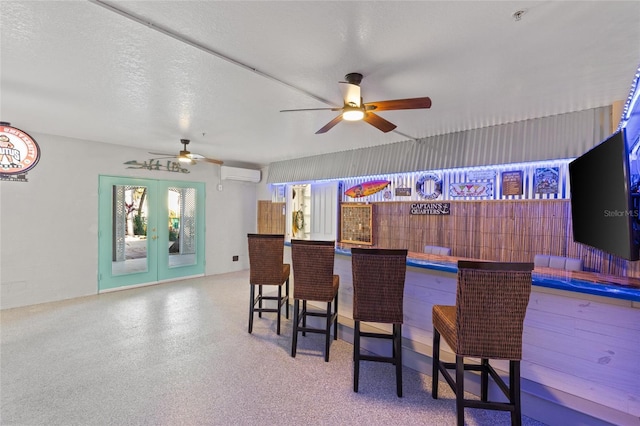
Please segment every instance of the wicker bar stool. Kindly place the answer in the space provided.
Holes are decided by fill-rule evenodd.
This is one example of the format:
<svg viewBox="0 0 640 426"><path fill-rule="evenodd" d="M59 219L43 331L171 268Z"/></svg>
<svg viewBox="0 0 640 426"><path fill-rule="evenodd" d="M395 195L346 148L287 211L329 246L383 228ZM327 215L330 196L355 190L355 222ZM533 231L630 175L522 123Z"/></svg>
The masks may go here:
<svg viewBox="0 0 640 426"><path fill-rule="evenodd" d="M402 397L402 349L403 297L406 269L407 250L401 249L374 249L352 248L353 300L354 340L354 392L358 392L360 361L373 361L390 363L396 366L396 381L398 397ZM360 353L360 341L361 337L392 340L392 355L388 357ZM368 322L392 324L392 333L376 332L361 332L361 322Z"/></svg>
<svg viewBox="0 0 640 426"><path fill-rule="evenodd" d="M248 240L250 271L250 308L248 332L252 333L254 315L256 311L261 318L263 312L277 312L277 334L280 335L281 323L281 308L285 304L287 320L289 316L289 287L290 265L283 263L284 247L284 235L274 234L248 234ZM263 296L263 285L277 286L277 296ZM274 300L278 305L274 308L263 307L263 301ZM282 294L282 284L286 285L285 295ZM258 289L258 296L254 295L256 285Z"/></svg>
<svg viewBox="0 0 640 426"><path fill-rule="evenodd" d="M521 425L520 362L522 355L522 345L523 323L531 291L533 263L506 263L458 261L456 306L433 305L432 314L434 330L433 347L432 398L438 399L438 375L440 371L456 396L457 425L464 425L464 407L510 411L512 425ZM464 370L479 371L481 380L481 400L464 398ZM509 402L496 402L488 400L488 379L490 375L507 398ZM509 360L509 387L489 363L490 359ZM440 361L440 335L456 354L456 363ZM480 358L480 364L464 363L464 357ZM448 370L455 370L455 381Z"/></svg>
<svg viewBox="0 0 640 426"><path fill-rule="evenodd" d="M292 240L291 242L294 283L294 319L292 341L291 356L296 357L298 332L305 336L307 332L325 334L325 346L324 350L325 362L329 361L331 325L334 327L333 338L337 341L338 333L338 300L339 276L333 274L334 267L335 247L335 241ZM320 317L325 319L325 328L319 328L307 327L307 317ZM326 302L326 311L308 310L306 301ZM302 301L302 311L300 311L300 301Z"/></svg>

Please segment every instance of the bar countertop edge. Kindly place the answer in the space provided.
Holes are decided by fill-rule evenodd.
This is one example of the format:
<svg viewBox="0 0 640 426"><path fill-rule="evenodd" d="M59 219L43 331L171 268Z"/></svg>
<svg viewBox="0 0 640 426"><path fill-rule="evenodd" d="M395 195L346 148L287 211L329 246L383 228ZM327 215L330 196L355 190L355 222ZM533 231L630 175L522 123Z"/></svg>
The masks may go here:
<svg viewBox="0 0 640 426"><path fill-rule="evenodd" d="M567 271L536 267L533 272L532 284L536 286L618 299L636 302L640 302L640 279L612 276L586 271ZM476 259L467 259L450 256L443 256L409 252L407 260L407 266L444 272L457 273L457 260L478 260ZM350 256L350 247L342 244L337 244L336 254Z"/></svg>

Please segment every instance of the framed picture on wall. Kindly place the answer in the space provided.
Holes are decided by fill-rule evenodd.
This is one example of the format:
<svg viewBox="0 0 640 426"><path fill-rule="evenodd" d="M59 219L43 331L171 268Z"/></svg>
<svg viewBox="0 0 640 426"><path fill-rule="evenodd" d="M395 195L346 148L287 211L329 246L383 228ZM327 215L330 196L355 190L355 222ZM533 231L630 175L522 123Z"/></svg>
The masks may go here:
<svg viewBox="0 0 640 426"><path fill-rule="evenodd" d="M546 168L536 168L534 176L534 192L538 194L553 194L558 193L559 181L559 167L548 167Z"/></svg>
<svg viewBox="0 0 640 426"><path fill-rule="evenodd" d="M520 169L516 171L507 171L502 173L502 196L515 196L523 194L523 173Z"/></svg>

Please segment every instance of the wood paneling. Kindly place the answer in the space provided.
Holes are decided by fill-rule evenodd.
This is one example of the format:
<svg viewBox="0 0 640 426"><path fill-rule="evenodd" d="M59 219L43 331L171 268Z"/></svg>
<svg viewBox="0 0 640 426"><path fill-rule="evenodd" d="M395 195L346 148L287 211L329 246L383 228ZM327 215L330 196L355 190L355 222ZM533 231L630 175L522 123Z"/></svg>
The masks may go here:
<svg viewBox="0 0 640 426"><path fill-rule="evenodd" d="M544 254L583 259L585 270L609 275L640 278L640 262L631 262L573 241L570 200L491 200L487 201L451 201L451 215L410 215L411 202L384 202L372 203L375 207L373 230L375 237L375 246L386 248L405 248L413 252L422 252L425 244L452 248L452 256L499 261L532 262L535 254ZM258 233L284 233L283 203L272 203L268 201L259 201L258 216Z"/></svg>
<svg viewBox="0 0 640 426"><path fill-rule="evenodd" d="M573 241L570 200L511 200L493 201L451 201L451 215L409 215L411 202L385 202L375 203L376 213L373 232L376 236L376 246L388 248L404 248L414 252L421 252L426 244L452 248L452 256L499 261L532 262L535 254L546 254L584 259L585 270L611 275L640 277L640 262L630 262Z"/></svg>
<svg viewBox="0 0 640 426"><path fill-rule="evenodd" d="M260 234L285 234L285 202L274 202L262 200L258 200L258 205L257 232Z"/></svg>

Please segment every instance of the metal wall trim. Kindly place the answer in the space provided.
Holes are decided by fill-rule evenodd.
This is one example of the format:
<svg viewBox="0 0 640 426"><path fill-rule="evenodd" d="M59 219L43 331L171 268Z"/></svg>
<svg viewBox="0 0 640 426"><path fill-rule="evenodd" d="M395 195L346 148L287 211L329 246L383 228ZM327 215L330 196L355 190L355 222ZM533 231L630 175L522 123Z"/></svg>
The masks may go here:
<svg viewBox="0 0 640 426"><path fill-rule="evenodd" d="M276 162L269 164L267 183L288 183L398 173L550 160L578 157L610 135L612 127L611 105L581 111L499 125L396 143Z"/></svg>

